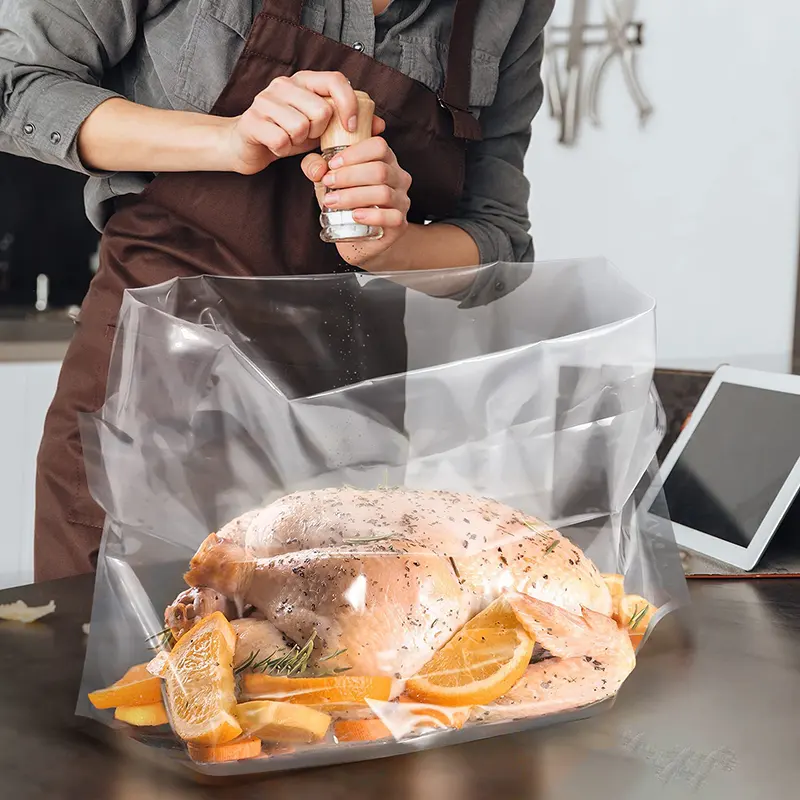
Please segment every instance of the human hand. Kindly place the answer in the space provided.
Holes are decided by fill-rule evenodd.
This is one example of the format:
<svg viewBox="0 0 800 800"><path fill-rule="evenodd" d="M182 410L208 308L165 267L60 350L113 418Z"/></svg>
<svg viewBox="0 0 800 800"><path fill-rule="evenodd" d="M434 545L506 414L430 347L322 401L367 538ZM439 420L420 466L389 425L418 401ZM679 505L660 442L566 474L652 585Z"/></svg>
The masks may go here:
<svg viewBox="0 0 800 800"><path fill-rule="evenodd" d="M412 182L411 176L401 167L385 139L375 135L369 139L352 145L327 163L319 154L311 153L302 160L302 168L307 177L314 182L319 205L335 210L352 210L355 221L366 225L382 227L384 233L381 239L370 241L345 242L337 244L340 255L349 264L367 269L381 269L390 250L402 237L408 229L407 215L410 208L409 190Z"/></svg>
<svg viewBox="0 0 800 800"><path fill-rule="evenodd" d="M355 131L359 105L354 90L343 74L336 72L301 71L291 76L275 78L254 100L250 107L240 116L226 120L220 142L223 153L222 161L228 165L230 171L248 175L260 172L276 159L306 153L319 147L319 138L327 127L334 113L338 114L344 129ZM375 133L382 131L385 127L380 120L372 126ZM332 98L332 105L325 98Z"/></svg>

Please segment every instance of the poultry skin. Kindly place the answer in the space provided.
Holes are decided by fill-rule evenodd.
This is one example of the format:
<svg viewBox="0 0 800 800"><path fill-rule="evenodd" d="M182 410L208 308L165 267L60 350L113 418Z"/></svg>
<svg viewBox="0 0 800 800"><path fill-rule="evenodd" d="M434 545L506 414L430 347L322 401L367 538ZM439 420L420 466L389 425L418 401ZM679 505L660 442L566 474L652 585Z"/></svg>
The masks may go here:
<svg viewBox="0 0 800 800"><path fill-rule="evenodd" d="M597 568L576 546L549 525L494 500L449 492L399 489L362 490L343 488L292 493L261 509L250 510L207 537L191 561L184 580L198 591L211 591L235 601L239 609L252 605L291 642L302 643L315 631L321 646L313 651L312 666L325 659L325 667L350 670L354 674L386 674L401 679L412 675L468 620L504 592L517 592L580 616L585 609L607 616L612 612L611 593Z"/></svg>
<svg viewBox="0 0 800 800"><path fill-rule="evenodd" d="M365 543L381 537L406 540L450 559L463 587L472 595L471 615L477 613L504 591L514 590L577 613L584 607L609 616L612 608L611 595L599 571L581 550L549 525L497 501L461 493L399 489L362 490L347 488L331 488L290 494L257 511L249 511L221 528L216 539L241 545L251 558L264 558L309 549L320 549ZM199 566L199 551L194 559L186 581L193 586L192 569Z"/></svg>
<svg viewBox="0 0 800 800"><path fill-rule="evenodd" d="M495 722L521 718L530 718L583 707L615 695L635 666L635 654L628 633L611 618L586 609L579 615L528 596L515 596L514 601L515 610L527 632L551 655L530 665L523 676L507 694L490 704L473 708L471 717L474 721Z"/></svg>

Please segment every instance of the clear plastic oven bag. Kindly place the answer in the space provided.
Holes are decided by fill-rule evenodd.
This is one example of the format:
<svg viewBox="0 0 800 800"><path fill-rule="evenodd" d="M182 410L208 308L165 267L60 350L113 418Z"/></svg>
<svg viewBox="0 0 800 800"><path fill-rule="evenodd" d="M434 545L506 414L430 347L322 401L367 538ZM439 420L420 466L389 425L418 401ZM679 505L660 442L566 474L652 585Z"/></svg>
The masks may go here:
<svg viewBox="0 0 800 800"><path fill-rule="evenodd" d="M613 702L653 624L687 599L686 586L668 515L659 511L656 452L665 428L663 410L652 383L655 354L655 305L600 259L394 275L348 274L249 279L194 277L126 293L118 320L105 405L81 423L91 493L106 511L79 713L115 727L208 775L232 775L366 759L589 716Z"/></svg>

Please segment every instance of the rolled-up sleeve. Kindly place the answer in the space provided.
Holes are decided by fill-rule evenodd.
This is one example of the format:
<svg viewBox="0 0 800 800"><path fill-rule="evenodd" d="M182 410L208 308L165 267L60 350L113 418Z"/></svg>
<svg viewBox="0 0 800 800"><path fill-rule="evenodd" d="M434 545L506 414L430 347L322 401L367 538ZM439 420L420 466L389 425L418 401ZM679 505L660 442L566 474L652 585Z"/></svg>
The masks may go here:
<svg viewBox="0 0 800 800"><path fill-rule="evenodd" d="M531 123L542 105L543 89L541 70L543 51L543 29L553 9L553 0L528 2L501 61L499 80L494 102L481 113L483 141L470 145L467 160L465 190L459 207L453 218L442 221L461 228L471 235L477 245L482 263L533 261L533 245L530 233L529 200L530 186L524 172L525 158L531 139Z"/></svg>
<svg viewBox="0 0 800 800"><path fill-rule="evenodd" d="M85 120L97 106L118 93L102 85L104 75L123 59L135 41L141 18L164 9L173 0L0 0L0 150L90 174L81 164L76 145L78 131Z"/></svg>

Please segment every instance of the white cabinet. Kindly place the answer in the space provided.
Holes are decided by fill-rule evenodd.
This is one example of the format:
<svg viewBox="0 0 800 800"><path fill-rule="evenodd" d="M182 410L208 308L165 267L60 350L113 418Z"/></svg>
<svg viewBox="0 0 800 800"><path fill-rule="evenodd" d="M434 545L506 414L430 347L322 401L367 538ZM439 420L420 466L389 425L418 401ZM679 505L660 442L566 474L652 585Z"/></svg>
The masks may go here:
<svg viewBox="0 0 800 800"><path fill-rule="evenodd" d="M0 363L0 508L2 512L2 523L0 527L0 589L33 581L33 524L35 489L35 463L45 417L56 387L61 362L44 362L34 363L20 362L16 363Z"/></svg>

